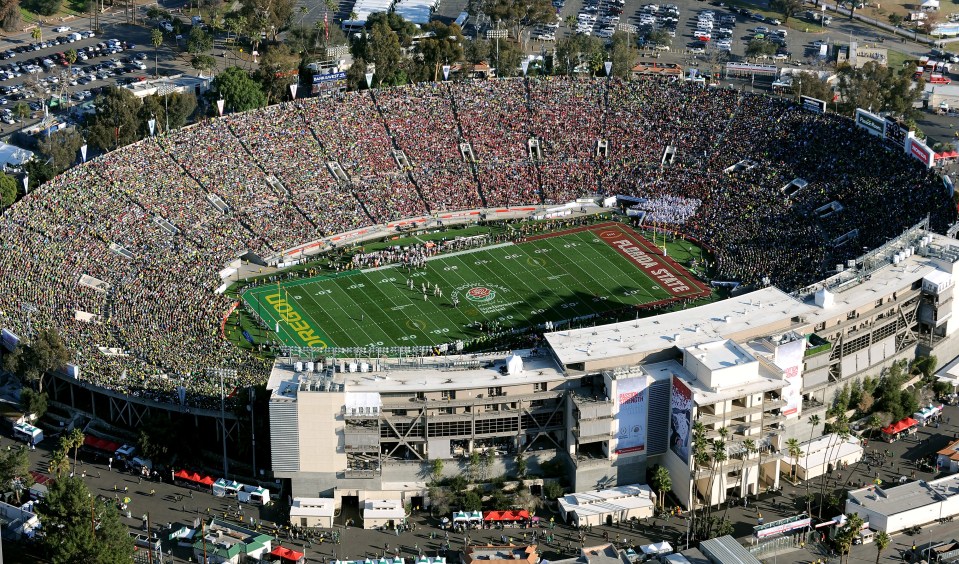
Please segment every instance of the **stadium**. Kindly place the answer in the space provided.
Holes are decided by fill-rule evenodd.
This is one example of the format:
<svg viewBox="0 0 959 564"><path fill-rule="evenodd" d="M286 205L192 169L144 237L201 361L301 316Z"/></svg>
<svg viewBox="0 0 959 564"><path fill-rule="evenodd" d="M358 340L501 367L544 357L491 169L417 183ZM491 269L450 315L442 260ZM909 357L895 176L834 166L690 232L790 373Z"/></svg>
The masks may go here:
<svg viewBox="0 0 959 564"><path fill-rule="evenodd" d="M522 456L532 468L558 460L577 491L642 481L651 462L669 467L679 501L721 502L727 496L777 485L783 440L808 433L804 417L823 408L843 381L916 354L956 355L950 299L959 242L943 234L955 218L955 207L942 182L890 136L874 136L848 119L809 111L789 100L677 82L531 78L426 84L302 100L211 120L116 150L68 171L25 198L2 215L0 322L9 347L41 328L55 328L74 352L74 362L47 380L52 400L134 427L150 412L169 410L228 427L218 405L225 391L268 383L273 474L290 482L292 495L349 500L394 498L424 503L428 461L447 460L447 473L463 470L473 452L493 452L494 472L509 471ZM717 481L712 491L690 471L688 427L695 418L712 428L735 427L734 441L755 438L762 454L742 453L761 472ZM242 424L232 413L226 440Z"/></svg>

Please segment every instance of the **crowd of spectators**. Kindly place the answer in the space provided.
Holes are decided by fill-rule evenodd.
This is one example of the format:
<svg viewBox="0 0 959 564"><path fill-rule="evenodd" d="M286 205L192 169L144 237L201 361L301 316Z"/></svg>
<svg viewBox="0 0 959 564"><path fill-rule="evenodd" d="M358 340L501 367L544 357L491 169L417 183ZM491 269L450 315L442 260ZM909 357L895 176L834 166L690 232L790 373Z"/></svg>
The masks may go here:
<svg viewBox="0 0 959 564"><path fill-rule="evenodd" d="M654 81L555 79L508 79L467 83L421 84L331 98L307 99L209 121L114 151L66 172L24 198L0 217L0 325L24 336L37 327L56 327L74 353L82 381L159 401L205 406L218 394L218 384L204 375L207 368L237 369L239 386L264 380L267 363L225 341L219 325L232 302L220 293L220 269L247 251L267 257L298 244L372 224L443 211L507 205L564 203L580 197L625 195L657 225L683 232L711 248L719 277L749 285L767 280L789 291L824 277L831 266L877 245L929 214L934 228L942 229L955 213L941 185L913 159L855 128L849 119L803 111L790 102L749 93ZM357 256L355 266L368 267L401 260L418 267L435 249L426 246ZM808 188L787 195L782 189L797 177L808 181ZM837 246L837 238L856 228L859 236ZM825 219L816 210L835 203L837 211ZM530 151L530 139L537 139L540 152ZM332 174L337 165L347 177Z"/></svg>

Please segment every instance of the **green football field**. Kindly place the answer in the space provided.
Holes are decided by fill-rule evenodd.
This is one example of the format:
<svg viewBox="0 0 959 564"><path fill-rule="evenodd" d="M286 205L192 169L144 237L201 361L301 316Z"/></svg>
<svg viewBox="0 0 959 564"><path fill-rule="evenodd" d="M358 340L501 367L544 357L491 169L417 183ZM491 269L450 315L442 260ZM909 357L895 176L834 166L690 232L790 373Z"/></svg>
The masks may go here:
<svg viewBox="0 0 959 564"><path fill-rule="evenodd" d="M606 223L532 237L520 242L437 256L427 261L425 268L409 270L394 266L272 284L246 290L242 297L254 314L260 317L285 345L324 348L430 346L462 340L467 343L490 332L533 327L550 321L559 329L563 324L620 309L666 303L679 299L693 299L709 294L707 289L661 251L623 224Z"/></svg>

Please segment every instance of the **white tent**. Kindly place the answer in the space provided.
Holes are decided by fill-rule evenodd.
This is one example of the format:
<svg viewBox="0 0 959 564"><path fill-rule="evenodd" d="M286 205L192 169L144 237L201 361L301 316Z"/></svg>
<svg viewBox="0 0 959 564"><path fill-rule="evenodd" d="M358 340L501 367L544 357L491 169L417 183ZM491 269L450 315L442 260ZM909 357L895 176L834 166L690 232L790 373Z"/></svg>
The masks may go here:
<svg viewBox="0 0 959 564"><path fill-rule="evenodd" d="M18 168L33 158L34 153L25 149L4 143L0 142L0 167L6 168L9 167Z"/></svg>
<svg viewBox="0 0 959 564"><path fill-rule="evenodd" d="M522 358L518 355L514 354L507 359L507 374L512 376L513 375L519 375L523 373L523 362Z"/></svg>
<svg viewBox="0 0 959 564"><path fill-rule="evenodd" d="M920 5L921 9L926 10L939 10L940 6L940 0L925 0Z"/></svg>
<svg viewBox="0 0 959 564"><path fill-rule="evenodd" d="M660 541L662 542L641 546L641 549L644 554L651 555L667 554L673 552L672 546L667 541Z"/></svg>

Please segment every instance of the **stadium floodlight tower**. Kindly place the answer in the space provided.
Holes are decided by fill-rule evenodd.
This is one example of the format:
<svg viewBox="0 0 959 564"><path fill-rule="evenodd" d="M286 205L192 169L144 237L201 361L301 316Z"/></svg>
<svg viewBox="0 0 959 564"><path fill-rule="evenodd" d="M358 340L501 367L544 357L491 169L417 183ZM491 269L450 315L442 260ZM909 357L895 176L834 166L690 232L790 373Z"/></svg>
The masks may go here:
<svg viewBox="0 0 959 564"><path fill-rule="evenodd" d="M500 20L497 20L497 27L494 29L490 29L486 31L487 39L496 39L496 53L497 75L498 73L498 68L500 64L499 49L499 41L501 38L505 39L508 35L508 29L500 29Z"/></svg>
<svg viewBox="0 0 959 564"><path fill-rule="evenodd" d="M223 447L223 456L224 478L228 479L227 439L225 419L225 406L224 383L224 378L236 379L237 374L236 370L219 368L209 368L206 370L207 376L218 377L220 386L221 412L221 424Z"/></svg>

